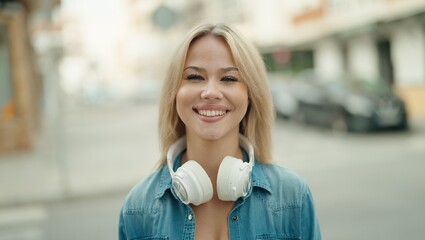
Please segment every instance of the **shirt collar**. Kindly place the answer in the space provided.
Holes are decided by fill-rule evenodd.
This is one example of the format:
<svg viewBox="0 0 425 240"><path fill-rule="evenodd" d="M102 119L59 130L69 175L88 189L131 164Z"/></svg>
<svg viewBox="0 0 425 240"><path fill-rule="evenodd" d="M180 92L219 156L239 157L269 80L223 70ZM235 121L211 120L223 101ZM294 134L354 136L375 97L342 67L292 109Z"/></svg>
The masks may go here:
<svg viewBox="0 0 425 240"><path fill-rule="evenodd" d="M252 188L262 188L270 193L272 192L269 180L265 174L263 168L264 164L261 163L256 160L251 173L252 179ZM160 183L155 194L156 198L160 198L164 195L167 190L170 190L174 194L172 190L172 178L167 166L163 166L160 171ZM172 170L176 171L181 164L181 159L186 150L183 150L177 157ZM249 156L247 152L242 147L244 162L249 162Z"/></svg>

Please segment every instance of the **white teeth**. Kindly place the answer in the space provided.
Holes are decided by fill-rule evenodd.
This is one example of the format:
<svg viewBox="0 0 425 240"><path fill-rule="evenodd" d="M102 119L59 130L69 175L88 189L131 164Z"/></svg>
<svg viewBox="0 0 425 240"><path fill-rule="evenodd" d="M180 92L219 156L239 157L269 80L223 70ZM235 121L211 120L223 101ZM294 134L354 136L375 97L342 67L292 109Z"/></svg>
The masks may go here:
<svg viewBox="0 0 425 240"><path fill-rule="evenodd" d="M227 111L217 110L199 110L198 113L203 116L213 117L217 116L221 116L225 114L226 112Z"/></svg>

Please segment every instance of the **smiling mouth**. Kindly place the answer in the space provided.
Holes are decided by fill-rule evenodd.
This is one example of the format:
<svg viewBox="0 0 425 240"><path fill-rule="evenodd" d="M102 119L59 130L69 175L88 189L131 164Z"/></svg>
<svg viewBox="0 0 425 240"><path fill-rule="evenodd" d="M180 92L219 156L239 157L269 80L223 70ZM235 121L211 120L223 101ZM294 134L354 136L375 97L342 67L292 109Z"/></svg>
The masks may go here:
<svg viewBox="0 0 425 240"><path fill-rule="evenodd" d="M221 116L225 115L228 111L224 110L200 110L194 109L194 110L198 115L206 117L214 117Z"/></svg>

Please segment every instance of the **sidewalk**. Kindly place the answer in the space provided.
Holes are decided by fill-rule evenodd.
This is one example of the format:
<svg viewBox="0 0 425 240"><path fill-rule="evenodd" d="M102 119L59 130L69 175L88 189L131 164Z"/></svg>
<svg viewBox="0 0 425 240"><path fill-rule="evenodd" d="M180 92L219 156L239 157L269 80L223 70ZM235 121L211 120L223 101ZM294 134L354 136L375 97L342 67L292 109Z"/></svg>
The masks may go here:
<svg viewBox="0 0 425 240"><path fill-rule="evenodd" d="M29 151L0 156L0 207L5 206L37 202L53 201L70 198L110 193L120 191L126 192L146 175L153 171L159 157L157 131L157 103L142 103L144 104L109 105L76 107L64 110L57 119L46 120L44 126L39 133L33 150Z"/></svg>

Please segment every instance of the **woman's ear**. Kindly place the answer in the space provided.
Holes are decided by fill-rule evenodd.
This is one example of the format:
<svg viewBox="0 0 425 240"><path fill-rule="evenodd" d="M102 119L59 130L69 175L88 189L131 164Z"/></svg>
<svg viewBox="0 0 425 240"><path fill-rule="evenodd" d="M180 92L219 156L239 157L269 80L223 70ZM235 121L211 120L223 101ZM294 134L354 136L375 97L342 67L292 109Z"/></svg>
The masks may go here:
<svg viewBox="0 0 425 240"><path fill-rule="evenodd" d="M240 122L239 127L239 133L243 134L244 136L245 132L244 119Z"/></svg>

